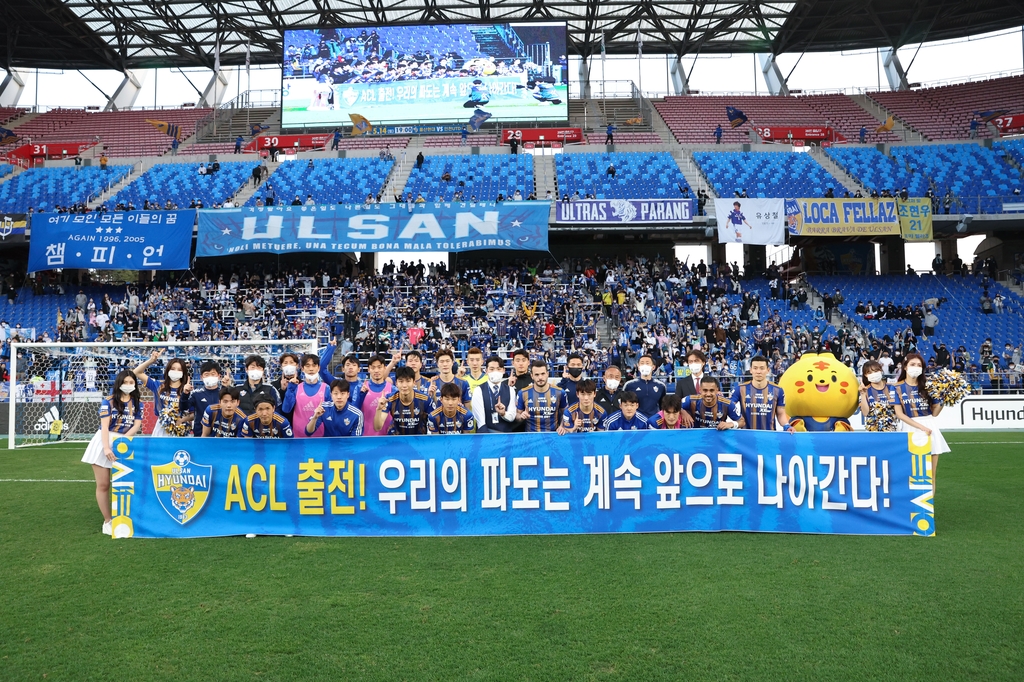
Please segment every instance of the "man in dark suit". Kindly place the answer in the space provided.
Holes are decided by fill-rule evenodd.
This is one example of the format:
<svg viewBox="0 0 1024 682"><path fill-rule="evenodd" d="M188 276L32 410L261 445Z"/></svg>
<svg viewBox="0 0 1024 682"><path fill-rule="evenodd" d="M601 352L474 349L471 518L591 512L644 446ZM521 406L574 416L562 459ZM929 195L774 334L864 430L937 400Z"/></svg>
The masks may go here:
<svg viewBox="0 0 1024 682"><path fill-rule="evenodd" d="M700 393L700 381L704 375L704 369L706 361L706 356L701 350L694 348L688 352L686 357L688 366L691 374L676 381L674 393L681 400L686 397L697 395Z"/></svg>

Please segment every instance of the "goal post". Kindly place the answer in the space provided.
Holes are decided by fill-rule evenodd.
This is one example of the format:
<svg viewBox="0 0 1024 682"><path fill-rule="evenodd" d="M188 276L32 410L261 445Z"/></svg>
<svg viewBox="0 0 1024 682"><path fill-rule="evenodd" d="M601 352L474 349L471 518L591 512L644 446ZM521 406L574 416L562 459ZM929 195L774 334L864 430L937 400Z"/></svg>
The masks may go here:
<svg viewBox="0 0 1024 682"><path fill-rule="evenodd" d="M244 358L250 355L260 355L267 361L266 380L280 379L279 358L284 353L317 353L317 341L313 339L295 340L195 341L147 342L12 343L9 368L8 398L8 449L57 442L88 442L100 427L98 412L100 401L113 393L111 383L119 371L134 368L150 357L154 349L167 351L148 370L147 375L161 381L165 363L176 357L187 364L194 385L199 384L199 367L204 360L216 360L237 386L246 380ZM144 432L150 433L153 421L153 394L143 385L139 385L144 408Z"/></svg>

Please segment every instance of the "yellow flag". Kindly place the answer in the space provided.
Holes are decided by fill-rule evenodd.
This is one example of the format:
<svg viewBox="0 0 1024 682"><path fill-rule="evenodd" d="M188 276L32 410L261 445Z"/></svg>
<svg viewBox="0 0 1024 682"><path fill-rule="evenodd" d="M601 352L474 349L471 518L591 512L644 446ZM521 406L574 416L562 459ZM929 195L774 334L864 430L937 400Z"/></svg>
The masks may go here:
<svg viewBox="0 0 1024 682"><path fill-rule="evenodd" d="M895 124L894 116L889 115L883 124L876 129L875 133L887 132L892 130Z"/></svg>
<svg viewBox="0 0 1024 682"><path fill-rule="evenodd" d="M180 141L181 130L179 125L170 123L165 121L146 119L146 122L153 126L159 131Z"/></svg>
<svg viewBox="0 0 1024 682"><path fill-rule="evenodd" d="M357 136L371 131L372 125L370 121L363 116L358 114L349 114L351 120L353 125L351 133L351 136Z"/></svg>

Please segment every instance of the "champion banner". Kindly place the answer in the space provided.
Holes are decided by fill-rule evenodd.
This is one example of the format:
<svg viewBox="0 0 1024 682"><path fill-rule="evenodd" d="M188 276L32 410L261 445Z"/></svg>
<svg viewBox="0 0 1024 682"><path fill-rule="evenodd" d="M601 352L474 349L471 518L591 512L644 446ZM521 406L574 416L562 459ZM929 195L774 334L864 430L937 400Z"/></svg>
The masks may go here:
<svg viewBox="0 0 1024 682"><path fill-rule="evenodd" d="M703 531L737 531L904 535L934 535L929 439L914 442L904 433L791 434L780 432L693 430L681 432L617 432L558 436L554 434L481 435L277 440L136 438L116 440L112 488L114 537L202 537L246 534L332 536L434 536Z"/></svg>
<svg viewBox="0 0 1024 682"><path fill-rule="evenodd" d="M784 199L777 199L728 198L714 200L718 227L719 243L736 243L762 245L775 245L785 243L785 230Z"/></svg>
<svg viewBox="0 0 1024 682"><path fill-rule="evenodd" d="M196 257L221 256L252 252L273 252L277 253L323 251L353 252L382 251L466 251L488 249L547 251L550 201L509 201L505 202L446 202L411 204L361 204L203 210L199 215Z"/></svg>
<svg viewBox="0 0 1024 682"><path fill-rule="evenodd" d="M78 214L35 214L30 219L29 272L60 268L74 268L108 270L169 270L188 269L196 214L195 210L176 211L144 211Z"/></svg>
<svg viewBox="0 0 1024 682"><path fill-rule="evenodd" d="M787 199L785 211L790 234L804 236L862 236L901 235L901 228L895 198L874 199L866 198L836 199L802 199Z"/></svg>
<svg viewBox="0 0 1024 682"><path fill-rule="evenodd" d="M933 240L932 204L930 198L909 198L905 200L898 200L897 205L900 225L903 239L910 242L927 242Z"/></svg>
<svg viewBox="0 0 1024 682"><path fill-rule="evenodd" d="M556 212L556 222L577 223L626 223L631 224L654 223L693 223L693 199L643 200L616 199L609 200L580 200L568 202L558 202Z"/></svg>

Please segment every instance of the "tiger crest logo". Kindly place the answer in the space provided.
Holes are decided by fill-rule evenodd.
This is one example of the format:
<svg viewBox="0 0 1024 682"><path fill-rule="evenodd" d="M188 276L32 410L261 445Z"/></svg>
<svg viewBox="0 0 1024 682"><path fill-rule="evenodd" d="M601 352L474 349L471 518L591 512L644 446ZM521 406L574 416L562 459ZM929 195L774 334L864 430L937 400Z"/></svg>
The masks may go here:
<svg viewBox="0 0 1024 682"><path fill-rule="evenodd" d="M154 486L157 497L165 511L180 525L184 525L193 519L200 513L209 497L212 483L212 466L198 464L191 460L191 454L184 450L176 451L169 463L151 466Z"/></svg>
<svg viewBox="0 0 1024 682"><path fill-rule="evenodd" d="M171 489L171 504L180 512L185 512L193 506L195 502L194 488L177 487Z"/></svg>

